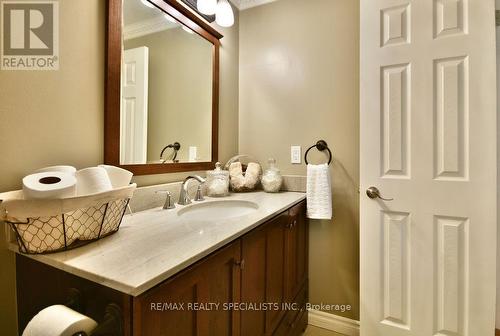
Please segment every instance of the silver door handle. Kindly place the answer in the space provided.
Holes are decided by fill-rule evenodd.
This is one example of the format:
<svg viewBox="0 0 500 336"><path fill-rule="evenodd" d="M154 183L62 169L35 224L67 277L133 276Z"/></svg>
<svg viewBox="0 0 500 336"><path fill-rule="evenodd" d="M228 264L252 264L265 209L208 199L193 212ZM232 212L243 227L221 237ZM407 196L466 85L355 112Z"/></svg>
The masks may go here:
<svg viewBox="0 0 500 336"><path fill-rule="evenodd" d="M369 187L366 191L367 196L371 199L375 199L378 198L385 201L391 201L395 199L391 198L383 198L380 193L380 192L377 187L371 186L373 187Z"/></svg>

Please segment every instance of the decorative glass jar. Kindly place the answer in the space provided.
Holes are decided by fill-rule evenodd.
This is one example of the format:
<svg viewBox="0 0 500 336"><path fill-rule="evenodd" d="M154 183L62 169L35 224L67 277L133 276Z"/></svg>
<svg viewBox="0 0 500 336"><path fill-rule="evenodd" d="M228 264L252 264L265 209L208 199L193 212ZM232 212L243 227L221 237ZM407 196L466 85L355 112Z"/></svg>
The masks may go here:
<svg viewBox="0 0 500 336"><path fill-rule="evenodd" d="M211 197L218 197L227 196L229 193L229 171L221 169L221 163L217 162L215 170L211 170L206 172L207 176L206 184L207 188L207 195Z"/></svg>
<svg viewBox="0 0 500 336"><path fill-rule="evenodd" d="M269 167L265 171L261 179L261 183L265 192L274 193L279 192L281 188L283 182L283 178L279 170L276 165L276 160L272 158L268 160Z"/></svg>

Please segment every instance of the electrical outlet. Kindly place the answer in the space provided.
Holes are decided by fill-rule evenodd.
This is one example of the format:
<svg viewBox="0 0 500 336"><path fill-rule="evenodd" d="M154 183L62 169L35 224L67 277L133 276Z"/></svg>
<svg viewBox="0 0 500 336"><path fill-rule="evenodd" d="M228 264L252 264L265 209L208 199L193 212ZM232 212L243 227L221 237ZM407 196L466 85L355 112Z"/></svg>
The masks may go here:
<svg viewBox="0 0 500 336"><path fill-rule="evenodd" d="M301 162L301 147L299 146L291 146L291 163L294 164L300 164Z"/></svg>

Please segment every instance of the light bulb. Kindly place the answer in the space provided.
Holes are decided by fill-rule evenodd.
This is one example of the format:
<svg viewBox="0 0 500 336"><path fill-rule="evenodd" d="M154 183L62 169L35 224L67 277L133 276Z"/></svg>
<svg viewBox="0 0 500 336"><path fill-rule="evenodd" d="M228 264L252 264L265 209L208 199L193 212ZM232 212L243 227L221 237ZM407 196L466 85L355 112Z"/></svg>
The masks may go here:
<svg viewBox="0 0 500 336"><path fill-rule="evenodd" d="M201 13L207 15L212 15L216 13L217 1L218 0L198 0L197 3L197 10Z"/></svg>
<svg viewBox="0 0 500 336"><path fill-rule="evenodd" d="M155 6L146 0L141 0L142 4L150 8L155 8Z"/></svg>
<svg viewBox="0 0 500 336"><path fill-rule="evenodd" d="M227 0L219 0L216 11L216 23L220 26L225 27L229 27L233 25L234 23L234 14L232 8L230 4Z"/></svg>

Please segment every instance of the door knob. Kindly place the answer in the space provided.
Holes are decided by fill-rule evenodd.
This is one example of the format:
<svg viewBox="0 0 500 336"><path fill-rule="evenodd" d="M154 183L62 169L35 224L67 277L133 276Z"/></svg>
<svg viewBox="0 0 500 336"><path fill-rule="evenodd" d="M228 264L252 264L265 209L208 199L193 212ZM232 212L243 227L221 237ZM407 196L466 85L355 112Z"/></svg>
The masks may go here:
<svg viewBox="0 0 500 336"><path fill-rule="evenodd" d="M383 198L380 193L380 192L377 187L371 186L373 187L369 187L366 191L367 196L371 199L374 199L378 198L385 201L391 201L394 199L392 198Z"/></svg>

